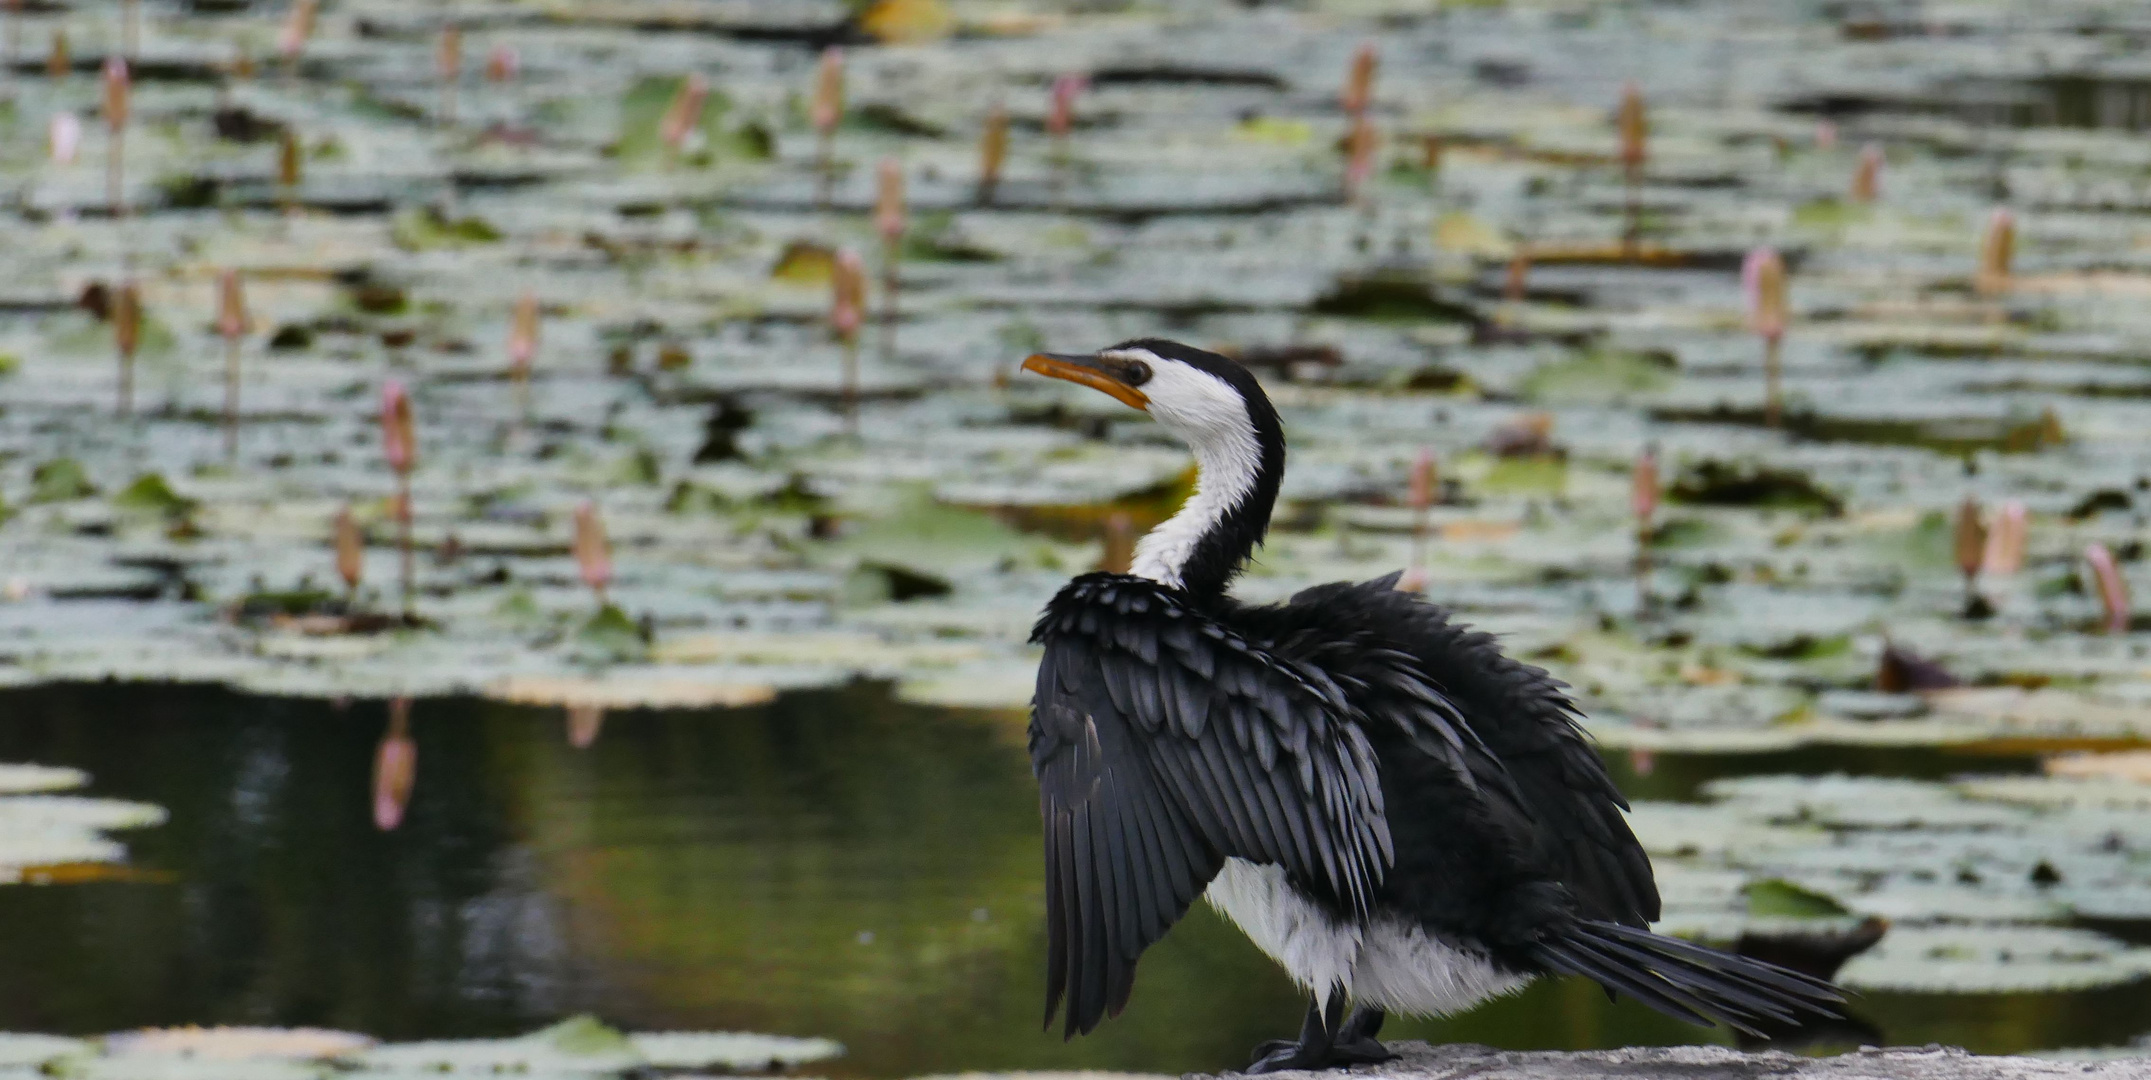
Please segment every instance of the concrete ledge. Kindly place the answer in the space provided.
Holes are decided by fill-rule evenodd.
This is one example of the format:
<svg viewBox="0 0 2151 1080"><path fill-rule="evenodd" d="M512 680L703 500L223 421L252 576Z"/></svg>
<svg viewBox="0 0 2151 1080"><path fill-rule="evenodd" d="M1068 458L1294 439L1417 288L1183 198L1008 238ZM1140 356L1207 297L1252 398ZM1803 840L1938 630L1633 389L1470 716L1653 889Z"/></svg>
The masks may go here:
<svg viewBox="0 0 2151 1080"><path fill-rule="evenodd" d="M1810 1058L1779 1052L1746 1053L1716 1046L1680 1046L1580 1052L1508 1052L1474 1044L1432 1046L1419 1042L1391 1042L1400 1059L1386 1064L1325 1073L1278 1073L1279 1077L1377 1078L1381 1080L1762 1080L2040 1080L2065 1077L2074 1080L2151 1080L2151 1059L2079 1062L2020 1057L1984 1057L1942 1047L1869 1049L1834 1057Z"/></svg>

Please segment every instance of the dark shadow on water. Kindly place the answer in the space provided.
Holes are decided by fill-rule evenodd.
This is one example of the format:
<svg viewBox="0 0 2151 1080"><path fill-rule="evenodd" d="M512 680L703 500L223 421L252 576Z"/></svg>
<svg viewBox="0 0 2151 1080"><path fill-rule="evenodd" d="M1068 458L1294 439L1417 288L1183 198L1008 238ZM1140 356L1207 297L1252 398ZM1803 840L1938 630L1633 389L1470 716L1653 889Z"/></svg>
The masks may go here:
<svg viewBox="0 0 2151 1080"><path fill-rule="evenodd" d="M1601 753L1617 786L1632 800L1697 801L1704 799L1703 787L1714 780L1753 775L1819 775L1840 774L1940 781L1975 774L2033 774L2041 769L2039 756L1983 753L1958 747L1812 745L1777 751L1719 754L1662 753L1638 755L1617 750Z"/></svg>
<svg viewBox="0 0 2151 1080"><path fill-rule="evenodd" d="M628 1029L717 1028L835 1036L851 1049L828 1073L881 1078L970 1069L1083 1067L1169 1072L1237 1066L1253 1043L1295 1031L1301 1006L1294 988L1230 926L1201 908L1147 956L1129 1014L1072 1043L1039 1029L1043 951L1036 808L1019 719L908 706L863 685L787 696L757 709L613 713L589 750L569 747L561 712L460 699L419 702L412 713L419 760L415 794L400 831L383 835L372 826L369 781L385 705L254 698L196 686L70 686L0 693L0 760L79 766L93 775L92 793L157 802L172 812L169 824L124 835L136 867L165 872L164 880L0 889L0 1030L91 1033L156 1024L313 1024L404 1038L518 1033L584 1010ZM2151 999L2141 987L2099 993L2000 997L1873 996L1858 1006L1897 1043L1964 1042L1989 1050L2120 1042L2138 1032ZM1545 984L1447 1022L1396 1022L1388 1034L1531 1048L1723 1040L1572 982ZM1763 755L1754 760L1659 758L1651 777L1623 776L1639 796L1686 797L1724 761L1737 771L1827 771Z"/></svg>

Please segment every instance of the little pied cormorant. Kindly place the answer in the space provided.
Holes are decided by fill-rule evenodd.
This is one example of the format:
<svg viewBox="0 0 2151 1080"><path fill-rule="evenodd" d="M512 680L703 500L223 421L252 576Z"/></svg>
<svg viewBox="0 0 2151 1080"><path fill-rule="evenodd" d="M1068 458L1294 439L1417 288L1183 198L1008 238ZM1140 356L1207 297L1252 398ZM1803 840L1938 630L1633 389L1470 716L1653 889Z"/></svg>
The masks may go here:
<svg viewBox="0 0 2151 1080"><path fill-rule="evenodd" d="M1445 609L1393 588L1397 577L1313 587L1280 606L1240 605L1226 591L1268 527L1286 461L1280 417L1254 379L1231 359L1173 342L1144 338L1088 355L1033 354L1025 369L1097 389L1153 417L1192 448L1200 469L1194 493L1178 513L1138 541L1131 572L1077 576L1049 603L1033 635L1044 647L1028 739L1043 813L1049 943L1047 1023L1065 1002L1067 1036L1087 1032L1128 1003L1138 958L1204 894L1313 996L1299 1039L1263 1044L1250 1071L1323 1068L1390 1058L1375 1037L1387 1012L1446 1016L1550 974L1579 974L1675 1018L1751 1031L1832 1016L1841 995L1826 982L1649 931L1661 908L1650 862L1622 816L1628 806L1581 730L1563 683L1502 653L1491 636L1454 623Z"/></svg>

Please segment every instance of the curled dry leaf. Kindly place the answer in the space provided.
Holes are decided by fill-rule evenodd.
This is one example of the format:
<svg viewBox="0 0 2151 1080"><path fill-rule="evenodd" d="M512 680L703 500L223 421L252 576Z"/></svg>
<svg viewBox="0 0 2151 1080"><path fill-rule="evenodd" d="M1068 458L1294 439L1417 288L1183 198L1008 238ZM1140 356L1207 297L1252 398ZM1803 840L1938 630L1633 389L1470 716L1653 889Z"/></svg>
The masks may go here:
<svg viewBox="0 0 2151 1080"><path fill-rule="evenodd" d="M1881 654L1875 678L1875 689L1884 693L1907 693L1951 688L1960 685L1961 681L1939 663L1892 644L1887 644Z"/></svg>
<svg viewBox="0 0 2151 1080"><path fill-rule="evenodd" d="M1502 424L1489 434L1484 443L1486 449L1498 457L1530 457L1551 453L1553 449L1550 437L1554 421L1553 413L1533 412L1517 416Z"/></svg>

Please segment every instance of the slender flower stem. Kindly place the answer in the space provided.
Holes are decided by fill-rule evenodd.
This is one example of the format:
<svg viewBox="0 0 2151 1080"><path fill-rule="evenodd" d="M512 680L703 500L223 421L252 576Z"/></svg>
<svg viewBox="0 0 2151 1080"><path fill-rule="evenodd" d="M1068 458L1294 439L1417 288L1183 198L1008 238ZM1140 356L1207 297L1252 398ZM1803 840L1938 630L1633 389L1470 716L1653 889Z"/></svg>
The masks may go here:
<svg viewBox="0 0 2151 1080"><path fill-rule="evenodd" d="M1764 361L1766 382L1765 425L1773 430L1782 425L1781 356L1781 338L1773 335L1765 338L1765 352Z"/></svg>
<svg viewBox="0 0 2151 1080"><path fill-rule="evenodd" d="M241 383L241 366L240 343L236 337L227 337L226 345L224 427L225 431L225 455L228 463L236 464L238 452L239 422L239 406Z"/></svg>
<svg viewBox="0 0 2151 1080"><path fill-rule="evenodd" d="M844 351L843 386L842 393L846 435L856 440L859 432L858 351L856 335L845 340Z"/></svg>
<svg viewBox="0 0 2151 1080"><path fill-rule="evenodd" d="M112 131L107 173L107 202L112 216L117 219L125 217L127 212L123 199L123 174L124 128Z"/></svg>
<svg viewBox="0 0 2151 1080"><path fill-rule="evenodd" d="M415 618L415 563L412 534L413 520L409 471L398 470L397 475L397 512L400 573L403 617L408 622Z"/></svg>

